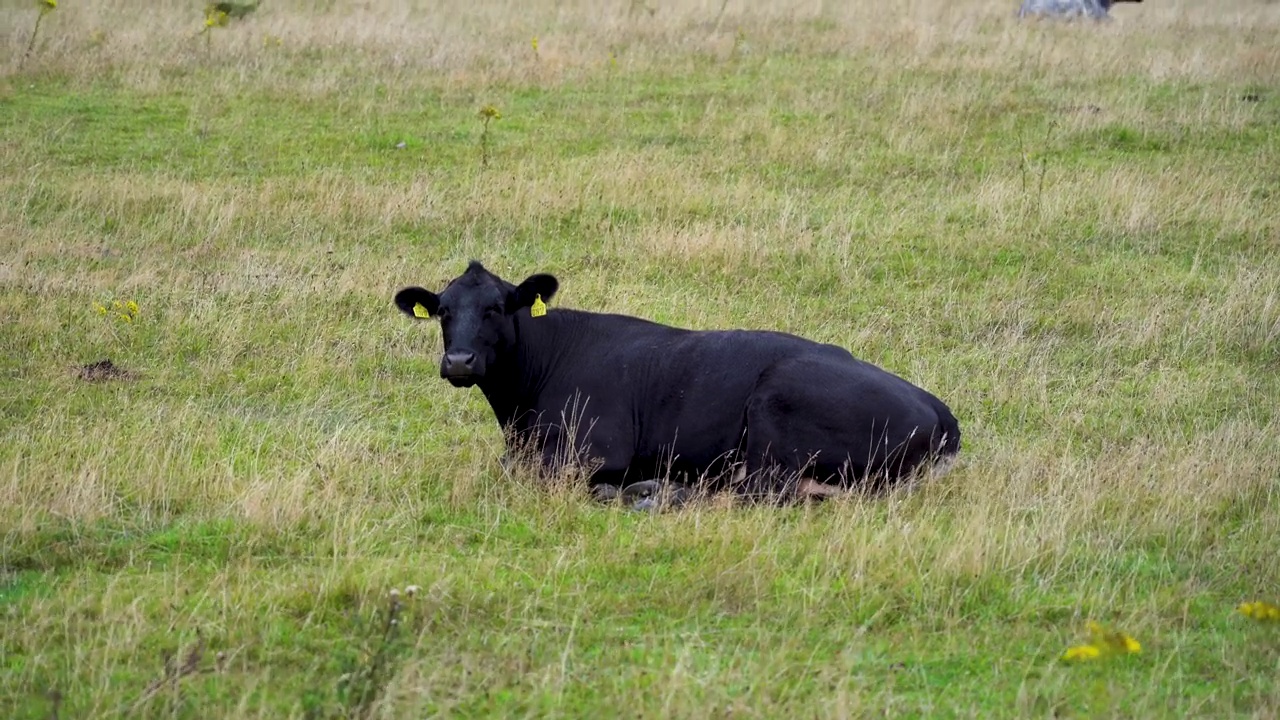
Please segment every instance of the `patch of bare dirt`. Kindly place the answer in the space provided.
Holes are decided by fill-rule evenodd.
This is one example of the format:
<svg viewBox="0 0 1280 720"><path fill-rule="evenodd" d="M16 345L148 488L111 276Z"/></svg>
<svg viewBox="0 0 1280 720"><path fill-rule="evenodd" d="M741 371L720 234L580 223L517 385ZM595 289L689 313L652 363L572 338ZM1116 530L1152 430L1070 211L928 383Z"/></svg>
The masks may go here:
<svg viewBox="0 0 1280 720"><path fill-rule="evenodd" d="M109 359L105 359L81 366L76 372L79 378L88 382L102 382L116 380L126 381L136 379L138 374L116 365Z"/></svg>

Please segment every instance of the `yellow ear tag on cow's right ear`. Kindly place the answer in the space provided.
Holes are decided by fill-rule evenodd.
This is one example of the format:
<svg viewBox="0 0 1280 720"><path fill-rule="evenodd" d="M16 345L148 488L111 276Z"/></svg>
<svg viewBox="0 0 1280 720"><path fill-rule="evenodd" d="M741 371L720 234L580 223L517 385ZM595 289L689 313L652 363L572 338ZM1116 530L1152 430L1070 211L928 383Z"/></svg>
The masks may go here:
<svg viewBox="0 0 1280 720"><path fill-rule="evenodd" d="M429 311L420 303L416 303L413 307L413 313L416 317L425 319L430 317Z"/></svg>
<svg viewBox="0 0 1280 720"><path fill-rule="evenodd" d="M531 317L540 317L545 315L547 310L547 306L542 300L540 294L536 294L534 302L530 305L530 313Z"/></svg>

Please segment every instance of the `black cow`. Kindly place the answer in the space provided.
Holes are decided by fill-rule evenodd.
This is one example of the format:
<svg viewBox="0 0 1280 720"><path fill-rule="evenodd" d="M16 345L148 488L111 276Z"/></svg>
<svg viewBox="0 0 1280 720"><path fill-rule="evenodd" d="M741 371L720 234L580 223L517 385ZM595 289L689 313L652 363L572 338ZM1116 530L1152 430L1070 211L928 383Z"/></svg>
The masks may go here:
<svg viewBox="0 0 1280 720"><path fill-rule="evenodd" d="M633 317L544 307L559 289L556 277L538 273L513 286L474 261L439 294L411 286L396 293L395 304L411 318L440 320L445 346L439 373L455 387L479 386L507 434L508 446L532 447L550 470L567 460L588 465L598 496L610 497L621 487L650 489L658 478L682 478L707 491L732 488L740 492L825 495L856 487L879 487L942 460L948 465L961 448L959 424L943 401L907 381L855 358L845 349L774 331L695 331L666 326Z"/></svg>

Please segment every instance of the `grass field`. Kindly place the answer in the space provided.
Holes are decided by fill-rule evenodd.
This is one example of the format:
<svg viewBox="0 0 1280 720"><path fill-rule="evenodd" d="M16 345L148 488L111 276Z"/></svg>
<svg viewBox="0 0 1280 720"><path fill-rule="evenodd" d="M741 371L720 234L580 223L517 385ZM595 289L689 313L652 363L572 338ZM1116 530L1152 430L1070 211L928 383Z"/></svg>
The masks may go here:
<svg viewBox="0 0 1280 720"><path fill-rule="evenodd" d="M1254 0L1154 0L1117 9L1111 24L1016 22L1016 0L864 2L618 1L387 2L268 0L256 14L203 34L200 2L65 1L43 18L28 57L36 3L0 0L0 717L225 717L1277 717L1280 713L1280 623L1257 623L1234 610L1239 603L1280 597L1280 5ZM404 284L436 288L475 258L512 280L551 271L562 281L554 305L634 314L683 326L774 328L842 345L936 393L953 407L966 434L958 468L914 492L795 508L709 507L649 516L593 505L582 490L503 474L501 436L479 391L455 390L437 378L439 330L401 317L390 298ZM1139 640L1141 653L1070 665L1059 656L1084 640L1091 619ZM121 376L86 381L78 368L109 357ZM489 104L502 114L485 128L477 112Z"/></svg>

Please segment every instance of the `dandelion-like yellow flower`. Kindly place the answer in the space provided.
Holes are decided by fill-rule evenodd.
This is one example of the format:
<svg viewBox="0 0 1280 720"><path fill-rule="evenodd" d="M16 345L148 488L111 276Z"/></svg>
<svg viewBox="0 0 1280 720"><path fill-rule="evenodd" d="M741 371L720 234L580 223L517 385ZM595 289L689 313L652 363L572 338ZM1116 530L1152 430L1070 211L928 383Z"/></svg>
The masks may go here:
<svg viewBox="0 0 1280 720"><path fill-rule="evenodd" d="M1141 644L1131 636L1123 632L1108 630L1098 623L1093 621L1087 621L1087 628L1092 638L1090 643L1069 648L1062 656L1063 661L1086 661L1116 655L1136 654L1141 652Z"/></svg>
<svg viewBox="0 0 1280 720"><path fill-rule="evenodd" d="M538 39L535 35L531 40L531 45L532 49L535 54L538 52L539 42L538 44Z"/></svg>
<svg viewBox="0 0 1280 720"><path fill-rule="evenodd" d="M204 26L207 28L218 27L222 27L227 25L229 21L229 13L217 10L211 8L206 11Z"/></svg>
<svg viewBox="0 0 1280 720"><path fill-rule="evenodd" d="M1261 601L1243 603L1237 608L1240 613L1255 620L1266 622L1280 622L1280 607Z"/></svg>
<svg viewBox="0 0 1280 720"><path fill-rule="evenodd" d="M118 318L122 321L126 323L133 323L133 318L129 315L125 313L118 314Z"/></svg>
<svg viewBox="0 0 1280 720"><path fill-rule="evenodd" d="M1102 654L1101 650L1097 647L1093 645L1082 645L1069 648L1061 658L1066 661L1084 661L1099 658Z"/></svg>
<svg viewBox="0 0 1280 720"><path fill-rule="evenodd" d="M486 105L480 109L478 115L483 119L501 119L501 115L497 108L492 105Z"/></svg>
<svg viewBox="0 0 1280 720"><path fill-rule="evenodd" d="M125 305L127 310L129 314L134 316L138 315L140 309L138 304L132 300L128 300Z"/></svg>
<svg viewBox="0 0 1280 720"><path fill-rule="evenodd" d="M95 302L94 307L95 311L100 315L105 316L108 311L106 306L100 303Z"/></svg>
<svg viewBox="0 0 1280 720"><path fill-rule="evenodd" d="M48 12L57 9L57 0L37 0L37 4L41 12Z"/></svg>
<svg viewBox="0 0 1280 720"><path fill-rule="evenodd" d="M1088 621L1087 626L1093 638L1093 644L1106 649L1112 653L1123 654L1136 654L1141 652L1141 644L1135 639L1122 631L1109 631L1095 621Z"/></svg>

